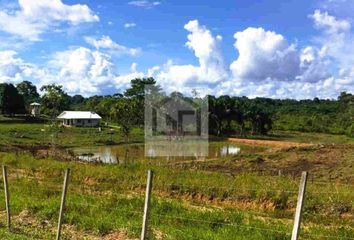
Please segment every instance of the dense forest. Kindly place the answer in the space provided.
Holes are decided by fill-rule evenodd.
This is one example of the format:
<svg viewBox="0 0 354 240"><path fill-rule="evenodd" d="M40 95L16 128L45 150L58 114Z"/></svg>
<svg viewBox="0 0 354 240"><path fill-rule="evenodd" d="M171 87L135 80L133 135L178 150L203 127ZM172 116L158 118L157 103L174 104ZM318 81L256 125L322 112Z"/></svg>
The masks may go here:
<svg viewBox="0 0 354 240"><path fill-rule="evenodd" d="M349 136L354 136L354 95L343 92L336 100L324 100L316 98L305 100L259 98L250 99L246 97L220 96L208 96L209 112L209 132L214 135L242 135L240 136L259 134L266 135L271 129L282 130L290 130L308 132L316 132L338 134L345 134ZM146 78L142 79L132 79L130 88L121 93L117 93L113 95L84 97L80 95L69 96L60 85L45 85L40 88L41 96L36 87L30 81L24 81L16 85L5 83L0 84L0 112L5 115L25 114L29 112L29 104L36 101L42 104L41 111L46 119L53 119L63 110L95 111L103 117L105 121L119 123L127 133L134 126L142 126L144 122L144 89L146 85L153 86L156 91L162 91L153 78ZM191 98L175 91L172 95L177 95L186 99Z"/></svg>

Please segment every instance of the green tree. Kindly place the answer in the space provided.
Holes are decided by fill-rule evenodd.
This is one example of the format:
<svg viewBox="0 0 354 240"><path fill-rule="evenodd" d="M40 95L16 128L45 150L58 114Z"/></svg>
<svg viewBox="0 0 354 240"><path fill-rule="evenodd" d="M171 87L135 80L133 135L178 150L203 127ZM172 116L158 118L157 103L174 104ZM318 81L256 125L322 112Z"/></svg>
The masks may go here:
<svg viewBox="0 0 354 240"><path fill-rule="evenodd" d="M155 90L162 89L158 86L156 86L156 82L154 78L150 77L151 78L138 78L131 80L131 87L127 89L124 93L124 96L128 98L136 98L140 100L144 100L145 94L145 90L146 86L149 86L150 89L157 89Z"/></svg>
<svg viewBox="0 0 354 240"><path fill-rule="evenodd" d="M161 90L161 88L158 84L157 86L154 78L137 78L132 80L131 81L131 87L127 89L124 93L124 97L127 99L132 99L136 107L132 109L135 121L134 125L138 125L142 126L144 123L144 110L145 90L149 91L149 94L159 94Z"/></svg>
<svg viewBox="0 0 354 240"><path fill-rule="evenodd" d="M52 85L48 85L42 86L40 90L44 92L44 93L41 100L42 104L43 112L53 118L55 118L60 112L64 110L68 110L70 98L64 91L61 85L50 84Z"/></svg>
<svg viewBox="0 0 354 240"><path fill-rule="evenodd" d="M130 141L129 140L129 136L133 126L135 125L136 121L135 110L137 107L138 100L134 99L119 99L115 104L113 109L112 110L112 114L114 119L120 126L120 130L125 139L126 142Z"/></svg>
<svg viewBox="0 0 354 240"><path fill-rule="evenodd" d="M22 81L22 82L16 85L16 87L18 91L19 94L23 96L25 105L27 109L29 107L30 103L35 102L40 100L40 95L38 94L36 86L34 85L29 81Z"/></svg>
<svg viewBox="0 0 354 240"><path fill-rule="evenodd" d="M0 85L0 109L2 114L9 114L7 115L20 114L25 113L24 101L23 96L18 93L18 91L13 84L3 83L1 84Z"/></svg>
<svg viewBox="0 0 354 240"><path fill-rule="evenodd" d="M267 106L268 104L266 99L259 98L255 98L257 99L252 100L248 106L247 113L247 117L249 121L250 119L252 129L251 130L251 134L260 134L264 135L268 133L268 131L272 129L272 125L271 112L270 112L268 107Z"/></svg>
<svg viewBox="0 0 354 240"><path fill-rule="evenodd" d="M338 99L340 106L340 110L341 118L340 122L341 124L345 129L345 133L350 136L354 136L354 95L344 92L342 92Z"/></svg>

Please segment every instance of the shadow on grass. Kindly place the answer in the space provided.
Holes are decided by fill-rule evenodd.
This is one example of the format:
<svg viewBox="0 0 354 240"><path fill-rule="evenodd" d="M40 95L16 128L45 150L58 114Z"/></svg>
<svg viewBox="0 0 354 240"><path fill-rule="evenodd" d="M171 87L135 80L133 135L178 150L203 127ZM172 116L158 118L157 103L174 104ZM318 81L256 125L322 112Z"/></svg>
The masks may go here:
<svg viewBox="0 0 354 240"><path fill-rule="evenodd" d="M48 119L44 118L35 118L31 116L27 115L16 115L12 116L2 115L0 117L0 124L23 124L40 123L44 123L48 122Z"/></svg>

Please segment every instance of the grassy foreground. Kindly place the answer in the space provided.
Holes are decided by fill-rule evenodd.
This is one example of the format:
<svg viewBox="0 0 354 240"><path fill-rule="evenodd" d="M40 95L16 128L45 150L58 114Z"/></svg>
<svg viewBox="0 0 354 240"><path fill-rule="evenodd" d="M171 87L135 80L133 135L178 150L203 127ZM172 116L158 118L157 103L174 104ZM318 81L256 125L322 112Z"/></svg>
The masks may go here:
<svg viewBox="0 0 354 240"><path fill-rule="evenodd" d="M0 231L1 239L54 239L60 200L63 170L68 167L72 169L65 219L64 239L134 239L139 237L143 208L144 187L147 169L153 169L155 173L149 235L151 239L289 239L298 188L298 178L242 174L231 176L222 173L189 169L175 169L138 164L126 166L112 165L94 165L72 162L62 162L49 158L37 159L27 154L0 153L0 163L8 165L12 212L14 217L14 226L13 233L7 233L4 227L3 216ZM301 235L301 239L321 239L334 238L347 239L354 238L354 186L349 184L316 182L309 181ZM3 193L1 194L0 201L4 203Z"/></svg>
<svg viewBox="0 0 354 240"><path fill-rule="evenodd" d="M298 191L299 173L303 171L310 171L300 239L354 239L354 139L339 135L317 134L293 132L273 132L271 135L260 139L282 142L295 142L310 143L309 146L284 148L264 145L236 143L241 149L240 155L221 157L202 162L188 161L172 164L160 164L144 159L125 165L96 165L70 161L58 161L59 157L49 157L30 151L36 147L39 152L49 146L64 148L124 143L124 139L118 133L117 127L99 129L75 128L57 128L47 124L15 122L8 118L6 123L0 123L0 163L9 166L9 179L13 227L11 233L6 230L4 197L2 183L0 187L0 239L54 239L61 195L61 187L65 167L72 170L67 201L63 239L138 239L140 234L143 210L146 171L150 169L154 170L153 196L150 219L149 239L271 239L278 240L290 238ZM143 130L134 129L129 140L133 142L143 142ZM229 144L223 139L214 139L212 146ZM278 170L282 171L282 176L278 176Z"/></svg>

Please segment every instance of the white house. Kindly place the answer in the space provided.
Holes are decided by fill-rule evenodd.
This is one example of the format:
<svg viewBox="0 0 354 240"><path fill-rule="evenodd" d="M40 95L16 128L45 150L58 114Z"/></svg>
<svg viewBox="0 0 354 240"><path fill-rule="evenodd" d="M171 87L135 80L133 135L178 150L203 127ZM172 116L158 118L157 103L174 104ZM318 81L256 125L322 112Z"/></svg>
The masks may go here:
<svg viewBox="0 0 354 240"><path fill-rule="evenodd" d="M68 126L74 126L91 127L95 127L99 126L101 118L97 113L88 111L63 111L57 118L57 119L62 120L63 125Z"/></svg>

